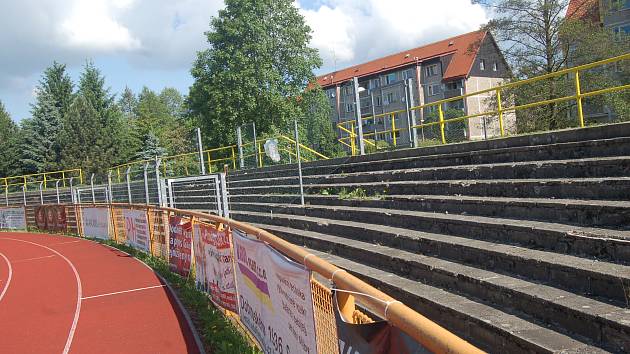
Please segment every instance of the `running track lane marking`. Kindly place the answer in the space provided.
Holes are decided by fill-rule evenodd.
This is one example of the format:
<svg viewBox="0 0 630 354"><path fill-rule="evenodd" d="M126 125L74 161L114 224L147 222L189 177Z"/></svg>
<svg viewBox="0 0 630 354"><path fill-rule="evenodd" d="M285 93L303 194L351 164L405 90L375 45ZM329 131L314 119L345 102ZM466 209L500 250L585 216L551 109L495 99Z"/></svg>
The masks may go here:
<svg viewBox="0 0 630 354"><path fill-rule="evenodd" d="M162 284L160 285L146 287L127 290L108 293L103 294L84 297L80 298L83 300L113 295L127 293L157 288L162 288L166 286Z"/></svg>
<svg viewBox="0 0 630 354"><path fill-rule="evenodd" d="M82 290L81 282L79 274L76 268L72 262L66 257L62 254L55 250L49 247L33 242L19 239L9 238L0 238L0 240L11 240L30 244L38 246L47 249L52 252L56 254L65 260L72 269L74 273L77 283L77 304L74 317L69 333L63 352L63 354L67 354L69 352L74 335L77 325L80 313L81 306Z"/></svg>
<svg viewBox="0 0 630 354"><path fill-rule="evenodd" d="M14 261L13 260L13 264L21 262L25 262L30 261L43 259L55 257L55 255L47 255L49 256L34 257L32 258L22 259Z"/></svg>
<svg viewBox="0 0 630 354"><path fill-rule="evenodd" d="M11 263L7 257L2 253L0 253L0 257L4 259L8 266L8 271L9 269L7 281L1 293L0 294L0 302L8 290L8 289L12 279L12 267Z"/></svg>

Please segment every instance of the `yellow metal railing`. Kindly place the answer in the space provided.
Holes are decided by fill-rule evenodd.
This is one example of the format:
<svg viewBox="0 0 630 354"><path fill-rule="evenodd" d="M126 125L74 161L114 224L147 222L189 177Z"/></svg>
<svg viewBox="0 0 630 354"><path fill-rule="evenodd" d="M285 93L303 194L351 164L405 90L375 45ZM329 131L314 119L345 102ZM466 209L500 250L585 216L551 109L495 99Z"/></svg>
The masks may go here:
<svg viewBox="0 0 630 354"><path fill-rule="evenodd" d="M630 53L619 56L587 64L569 68L532 78L513 82L425 104L411 107L409 111L417 111L427 108L437 108L437 121L413 125L397 129L395 115L408 113L405 109L378 114L361 118L362 123L372 120L376 126L376 119L391 119L390 128L363 134L364 143L377 148L377 144L368 138L372 136L376 138L379 134L387 136L391 136L394 147L398 146L396 134L400 132L434 127L439 125L439 139L441 144L446 144L445 126L449 123L460 122L468 122L473 118L485 116L497 116L499 129L498 134L502 137L508 134L504 117L506 113L542 106L561 102L576 101L577 120L576 125L580 127L585 127L583 99L591 97L630 89L630 83L583 92L579 73L586 70L600 67L630 59ZM574 94L556 98L521 104L505 105L506 101L502 94L507 90L549 79L567 76L573 74ZM481 112L453 118L445 118L444 104L459 101L467 98L486 94L493 95L495 103L494 107ZM341 137L337 140L349 149L353 155L358 155L357 143L356 120L346 120L337 124Z"/></svg>
<svg viewBox="0 0 630 354"><path fill-rule="evenodd" d="M83 174L81 169L70 169L68 170L63 170L48 172L30 174L0 178L0 187L8 191L11 187L24 188L28 189L30 185L37 186L37 189L41 183L43 189L45 190L51 187L57 186L58 181L61 187L67 187L70 183L70 179L76 180L75 184L83 184Z"/></svg>
<svg viewBox="0 0 630 354"><path fill-rule="evenodd" d="M290 162L297 158L295 151L295 140L284 135L279 135L268 137L262 137L257 140L255 148L252 141L242 144L244 159L256 157L257 167L264 167L266 161L264 148L264 144L267 139L277 139L279 144L279 151L286 160L285 162ZM181 154L165 156L161 157L161 161L160 172L165 176L185 175L187 176L199 173L199 152L190 152ZM223 165L227 165L228 169L237 170L239 165L239 154L237 145L230 145L201 151L203 153L205 167L210 174L223 169ZM128 168L131 171L141 171L146 163L154 163L155 159L148 159L134 161L112 167L109 171L113 174L112 175L119 183L124 181ZM307 146L300 144L301 154L301 160L305 162L312 161L318 159L328 159L328 157Z"/></svg>

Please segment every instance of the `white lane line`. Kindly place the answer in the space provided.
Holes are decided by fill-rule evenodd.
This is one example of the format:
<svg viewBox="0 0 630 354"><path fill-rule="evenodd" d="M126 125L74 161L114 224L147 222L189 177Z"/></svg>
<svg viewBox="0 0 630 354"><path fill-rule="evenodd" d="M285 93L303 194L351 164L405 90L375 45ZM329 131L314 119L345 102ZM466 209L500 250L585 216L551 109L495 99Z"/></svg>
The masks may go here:
<svg viewBox="0 0 630 354"><path fill-rule="evenodd" d="M67 354L70 350L71 345L76 329L80 313L81 305L82 291L82 287L80 277L78 272L76 268L72 262L66 257L62 254L55 250L49 247L33 242L19 239L7 238L2 238L5 240L11 240L30 244L38 246L47 249L52 252L63 258L72 269L74 273L77 284L77 303L74 317L66 342L64 349L62 353Z"/></svg>
<svg viewBox="0 0 630 354"><path fill-rule="evenodd" d="M56 245L68 244L73 243L77 243L81 241L77 240L74 240L76 241L68 241L56 243L51 244L51 246Z"/></svg>
<svg viewBox="0 0 630 354"><path fill-rule="evenodd" d="M31 258L16 260L17 261L13 261L13 264L21 262L25 262L30 261L43 259L55 257L57 255L49 255L47 256L35 257Z"/></svg>
<svg viewBox="0 0 630 354"><path fill-rule="evenodd" d="M11 262L9 260L3 253L0 253L0 257L4 259L8 266L9 271L7 281L1 293L0 291L0 301L2 300L8 289L12 279L12 274L13 274Z"/></svg>
<svg viewBox="0 0 630 354"><path fill-rule="evenodd" d="M83 297L82 300L96 298L102 297L119 294L134 292L151 289L158 288L162 288L166 286L162 284L162 285L151 286L147 287L131 289L127 290L108 293L90 296Z"/></svg>

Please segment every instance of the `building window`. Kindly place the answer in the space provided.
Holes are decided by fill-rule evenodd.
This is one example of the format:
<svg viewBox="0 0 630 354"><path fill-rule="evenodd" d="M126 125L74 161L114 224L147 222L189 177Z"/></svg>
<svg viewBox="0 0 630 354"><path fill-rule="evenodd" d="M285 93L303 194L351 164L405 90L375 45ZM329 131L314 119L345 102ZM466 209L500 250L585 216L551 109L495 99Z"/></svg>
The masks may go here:
<svg viewBox="0 0 630 354"><path fill-rule="evenodd" d="M329 89L328 91L327 89L328 96L329 98L333 98L335 97L335 93L336 89Z"/></svg>
<svg viewBox="0 0 630 354"><path fill-rule="evenodd" d="M384 98L384 104L387 105L388 105L394 102L395 98L395 96L393 92L388 92Z"/></svg>
<svg viewBox="0 0 630 354"><path fill-rule="evenodd" d="M459 81L455 81L451 82L447 82L445 85L447 90L456 90L460 88L459 85Z"/></svg>
<svg viewBox="0 0 630 354"><path fill-rule="evenodd" d="M386 84L391 84L396 82L397 80L397 74L395 73L389 73L391 74L387 74L385 78L386 80Z"/></svg>
<svg viewBox="0 0 630 354"><path fill-rule="evenodd" d="M493 68L492 68L494 72L498 71L498 64L495 60L493 63Z"/></svg>
<svg viewBox="0 0 630 354"><path fill-rule="evenodd" d="M437 75L438 71L438 64L434 64L427 67L426 66L425 72L427 77Z"/></svg>
<svg viewBox="0 0 630 354"><path fill-rule="evenodd" d="M382 100L383 99L379 96L375 96L377 97L374 97L374 105L377 106L381 106Z"/></svg>
<svg viewBox="0 0 630 354"><path fill-rule="evenodd" d="M346 104L346 111L347 113L355 111L354 110L354 105L353 103L350 103Z"/></svg>
<svg viewBox="0 0 630 354"><path fill-rule="evenodd" d="M404 80L413 79L414 75L414 70L412 69L408 69L403 72L403 76Z"/></svg>
<svg viewBox="0 0 630 354"><path fill-rule="evenodd" d="M485 69L485 61L484 59L480 59L479 65L479 69L482 71L486 70Z"/></svg>
<svg viewBox="0 0 630 354"><path fill-rule="evenodd" d="M616 27L613 28L613 32L615 40L620 41L630 34L630 23L629 25L625 25Z"/></svg>
<svg viewBox="0 0 630 354"><path fill-rule="evenodd" d="M611 0L610 3L610 12L614 12L619 11L630 8L630 1L628 0Z"/></svg>
<svg viewBox="0 0 630 354"><path fill-rule="evenodd" d="M372 79L374 80L370 80L368 86L369 89L374 89L380 87L380 80L378 79Z"/></svg>
<svg viewBox="0 0 630 354"><path fill-rule="evenodd" d="M441 93L441 85L439 84L436 84L432 85L428 85L427 89L428 95L428 96L432 96L437 95Z"/></svg>

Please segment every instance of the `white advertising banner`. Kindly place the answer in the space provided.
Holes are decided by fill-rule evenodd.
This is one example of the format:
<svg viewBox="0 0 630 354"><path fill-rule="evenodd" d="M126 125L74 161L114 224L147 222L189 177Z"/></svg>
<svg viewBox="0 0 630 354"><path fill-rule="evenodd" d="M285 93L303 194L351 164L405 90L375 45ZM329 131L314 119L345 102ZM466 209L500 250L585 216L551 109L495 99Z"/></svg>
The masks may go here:
<svg viewBox="0 0 630 354"><path fill-rule="evenodd" d="M139 210L123 209L123 215L125 222L125 227L127 242L128 245L137 249L147 252L149 251L149 244L150 240L147 216L146 210Z"/></svg>
<svg viewBox="0 0 630 354"><path fill-rule="evenodd" d="M213 301L224 308L233 312L238 312L237 303L236 287L234 277L234 264L232 258L232 249L230 241L230 233L228 229L221 230L217 230L214 226L202 224L195 224L194 228L195 242L196 247L195 249L196 275L197 284L210 294Z"/></svg>
<svg viewBox="0 0 630 354"><path fill-rule="evenodd" d="M26 229L25 210L21 208L0 208L0 229Z"/></svg>
<svg viewBox="0 0 630 354"><path fill-rule="evenodd" d="M239 300L239 312L241 320L260 343L265 353L276 354L317 353L315 330L309 270L285 257L262 242L247 238L241 231L233 230L233 240L235 251L235 262Z"/></svg>
<svg viewBox="0 0 630 354"><path fill-rule="evenodd" d="M108 208L84 207L81 213L84 237L93 237L106 240L110 238L110 212Z"/></svg>

